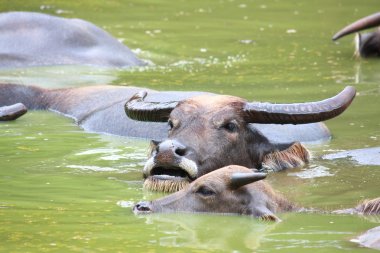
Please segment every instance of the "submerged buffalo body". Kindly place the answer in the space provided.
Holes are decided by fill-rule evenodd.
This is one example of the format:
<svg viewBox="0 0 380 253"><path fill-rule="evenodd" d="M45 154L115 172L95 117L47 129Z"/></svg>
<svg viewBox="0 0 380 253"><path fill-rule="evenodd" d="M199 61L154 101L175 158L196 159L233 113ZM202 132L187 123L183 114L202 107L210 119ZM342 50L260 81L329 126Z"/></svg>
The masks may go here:
<svg viewBox="0 0 380 253"><path fill-rule="evenodd" d="M86 21L79 19L68 19L39 13L23 12L9 12L0 14L0 68L25 67L31 66L54 65L91 65L117 67L125 67L145 65L145 63L137 58L131 50L100 28Z"/></svg>
<svg viewBox="0 0 380 253"><path fill-rule="evenodd" d="M370 28L380 26L380 13L376 13L358 20L351 24L345 27L334 35L333 38L334 41L342 37L355 32L358 32L356 36L355 42L356 46L355 55L363 57L380 57L380 28L373 32L361 34L359 31Z"/></svg>
<svg viewBox="0 0 380 253"><path fill-rule="evenodd" d="M249 103L242 98L195 92L160 92L131 87L99 86L50 90L29 86L2 84L0 88L0 106L6 106L20 102L30 109L46 109L55 111L75 119L85 130L137 137L150 138L157 141L152 141L151 156L144 167L145 187L149 189L169 192L179 190L200 176L221 167L232 164L277 171L288 168L303 166L309 159L309 154L306 148L297 141L308 142L326 140L331 136L324 124L319 122L336 116L347 108L355 96L355 88L348 87L334 97L319 102L292 104ZM128 116L124 113L124 105Z"/></svg>
<svg viewBox="0 0 380 253"><path fill-rule="evenodd" d="M124 104L137 92L141 91L141 88L112 86L108 85L58 89L46 89L35 86L30 86L10 84L0 84L0 107L5 106L9 106L18 103L23 103L29 110L47 110L54 111L74 119L84 130L92 132L105 133L116 135L125 136L137 137L162 140L167 137L167 124L163 123L141 122L130 119L125 115ZM150 101L161 102L174 99L182 99L200 94L199 92L158 92L148 89Z"/></svg>
<svg viewBox="0 0 380 253"><path fill-rule="evenodd" d="M271 133L267 134L263 130L266 124L300 124L323 121L336 116L347 108L355 96L355 89L347 86L341 93L334 97L318 102L295 104L275 104L255 102L249 102L241 98L229 96L202 95L177 102L171 102L158 104L145 101L145 93L135 95L126 105L127 115L131 118L144 121L167 121L169 126L168 139L160 142L152 141L151 155L144 168L143 172L145 180L144 187L148 189L170 192L179 190L195 179L216 169L233 164L264 170L278 171L284 169L302 166L309 161L309 154L306 148L298 142L303 139L282 140L281 144L276 140L271 140ZM287 135L286 128L273 131L273 135ZM301 125L299 130L303 132L307 125Z"/></svg>
<svg viewBox="0 0 380 253"><path fill-rule="evenodd" d="M355 150L342 151L334 153L323 155L322 158L328 160L342 159L343 158L344 158L346 162L347 160L355 162L357 165L376 166L380 166L380 147L369 147L371 148L353 149Z"/></svg>
<svg viewBox="0 0 380 253"><path fill-rule="evenodd" d="M355 242L365 247L380 250L380 226L378 226L367 231L361 235L351 241Z"/></svg>

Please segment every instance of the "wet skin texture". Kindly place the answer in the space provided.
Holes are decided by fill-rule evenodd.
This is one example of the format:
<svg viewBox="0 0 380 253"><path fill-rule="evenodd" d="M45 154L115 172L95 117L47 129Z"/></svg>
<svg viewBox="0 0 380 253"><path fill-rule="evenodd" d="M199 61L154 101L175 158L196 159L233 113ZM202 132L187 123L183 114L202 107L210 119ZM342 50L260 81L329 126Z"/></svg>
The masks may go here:
<svg viewBox="0 0 380 253"><path fill-rule="evenodd" d="M9 12L0 14L0 58L0 68L8 68L38 66L63 65L91 65L111 67L123 67L142 66L146 64L143 61L137 58L131 50L105 31L91 23L80 19L72 19L57 17L45 14L29 12Z"/></svg>
<svg viewBox="0 0 380 253"><path fill-rule="evenodd" d="M317 123L296 125L288 124L283 125L275 124L253 124L246 119L247 115L241 110L246 101L241 98L196 92L160 92L149 90L146 100L156 104L168 103L172 101L179 101L177 107L173 110L167 123L155 122L143 122L134 120L126 116L124 110L124 104L143 89L134 87L102 86L61 89L44 89L34 86L27 86L8 84L0 84L0 106L21 102L31 109L45 109L55 111L70 117L86 130L128 136L150 138L158 141L152 142L152 153L144 169L145 187L149 189L163 191L173 191L178 190L196 178L218 168L231 164L238 164L243 166L260 168L277 171L284 169L303 166L310 159L307 149L301 145L298 141L321 141L330 139L330 133L324 123ZM351 95L354 90L348 89Z"/></svg>

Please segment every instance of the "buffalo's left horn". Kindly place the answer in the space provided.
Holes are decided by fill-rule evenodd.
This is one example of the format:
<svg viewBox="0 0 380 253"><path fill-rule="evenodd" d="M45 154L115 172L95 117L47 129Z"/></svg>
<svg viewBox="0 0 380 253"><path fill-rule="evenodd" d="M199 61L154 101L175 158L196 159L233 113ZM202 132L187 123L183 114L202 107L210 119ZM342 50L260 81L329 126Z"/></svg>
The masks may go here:
<svg viewBox="0 0 380 253"><path fill-rule="evenodd" d="M237 189L242 186L258 181L265 179L267 175L266 173L261 173L257 172L247 173L236 172L231 175L230 184L232 189Z"/></svg>
<svg viewBox="0 0 380 253"><path fill-rule="evenodd" d="M168 120L170 113L175 107L179 102L149 102L143 101L147 95L147 91L141 91L133 96L125 105L125 112L129 118L141 121L160 122L165 122Z"/></svg>
<svg viewBox="0 0 380 253"><path fill-rule="evenodd" d="M365 29L374 27L380 25L380 12L368 16L358 20L351 24L345 27L335 34L332 39L334 41L346 35L363 30Z"/></svg>
<svg viewBox="0 0 380 253"><path fill-rule="evenodd" d="M247 122L254 123L290 124L301 124L318 122L330 119L335 117L342 113L350 104L354 98L356 94L355 88L351 86L347 86L344 90L335 96L322 101L301 103L285 104L262 103L258 102L246 103L244 107Z"/></svg>

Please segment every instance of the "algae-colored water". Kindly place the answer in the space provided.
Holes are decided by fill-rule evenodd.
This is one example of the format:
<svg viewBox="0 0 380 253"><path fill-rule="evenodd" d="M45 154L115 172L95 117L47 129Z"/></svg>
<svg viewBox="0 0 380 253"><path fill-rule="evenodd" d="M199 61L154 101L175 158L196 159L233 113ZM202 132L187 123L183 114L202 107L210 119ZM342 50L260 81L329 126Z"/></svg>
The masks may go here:
<svg viewBox="0 0 380 253"><path fill-rule="evenodd" d="M360 166L346 159L328 161L321 159L321 155L335 151L380 146L380 63L378 59L364 60L353 57L352 35L333 44L331 37L341 27L363 16L378 11L378 1L241 1L235 0L199 1L19 1L1 1L0 11L25 10L86 19L105 29L135 51L140 57L153 62L153 66L128 70L105 69L96 67L61 66L0 70L0 81L39 85L45 87L64 87L105 84L142 86L160 90L196 90L235 95L252 100L283 102L295 102L321 99L333 95L348 85L355 85L358 95L351 107L341 116L326 123L334 135L330 142L310 145L314 157L309 167L271 175L268 179L274 187L301 205L327 210L355 205L361 199L379 197L380 166ZM378 217L368 218L345 215L317 214L280 214L283 222L276 224L263 222L247 217L211 215L169 214L136 217L130 209L131 202L160 196L142 190L141 172L146 156L149 140L103 135L85 132L74 124L71 119L49 112L35 111L15 121L0 124L0 252L344 252L372 252L349 241L365 230L379 225Z"/></svg>

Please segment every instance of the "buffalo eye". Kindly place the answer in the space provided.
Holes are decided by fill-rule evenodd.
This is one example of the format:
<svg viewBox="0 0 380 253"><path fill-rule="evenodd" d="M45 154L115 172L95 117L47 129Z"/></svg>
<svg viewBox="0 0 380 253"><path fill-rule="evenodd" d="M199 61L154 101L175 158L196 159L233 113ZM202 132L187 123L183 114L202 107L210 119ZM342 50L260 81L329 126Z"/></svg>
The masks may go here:
<svg viewBox="0 0 380 253"><path fill-rule="evenodd" d="M236 123L232 122L230 122L226 123L224 126L223 124L223 128L229 132L231 132L232 133L237 131L238 127Z"/></svg>
<svg viewBox="0 0 380 253"><path fill-rule="evenodd" d="M199 187L196 191L196 193L204 197L208 197L217 194L212 189L206 186L203 186Z"/></svg>

